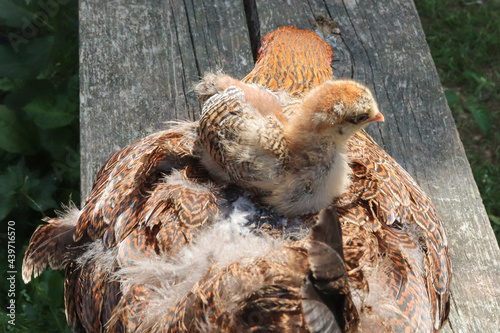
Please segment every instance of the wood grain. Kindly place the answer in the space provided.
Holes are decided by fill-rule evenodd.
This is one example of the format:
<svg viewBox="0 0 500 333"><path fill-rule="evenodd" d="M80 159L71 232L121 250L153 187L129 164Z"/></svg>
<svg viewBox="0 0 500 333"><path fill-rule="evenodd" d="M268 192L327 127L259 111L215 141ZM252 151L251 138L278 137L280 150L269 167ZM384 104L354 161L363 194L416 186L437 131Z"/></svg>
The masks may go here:
<svg viewBox="0 0 500 333"><path fill-rule="evenodd" d="M80 119L81 133L82 199L88 195L95 176L99 168L113 152L142 137L164 128L164 121L178 119L194 119L200 111L200 106L191 88L205 71L223 68L232 75L241 77L253 67L251 52L242 2L232 1L212 1L208 6L199 1L180 1L176 0L158 1L112 1L82 0L80 4L80 62L81 92Z"/></svg>
<svg viewBox="0 0 500 333"><path fill-rule="evenodd" d="M365 0L301 1L297 0L279 1L257 0L257 6L260 29L263 35L282 25L294 25L300 28L312 28L311 19L320 14L334 19L340 24L341 36L329 39L335 51L334 74L338 77L351 77L363 82L372 88L386 119L386 123L371 127L370 133L419 183L431 198L445 223L454 268L451 315L444 332L497 332L500 325L500 253L439 81L413 2L390 0L380 2ZM80 4L82 193L87 196L97 169L112 152L140 137L161 129L165 120L195 118L201 108L191 91L192 84L204 71L220 68L241 79L252 67L252 58L243 3L239 1L144 1L131 3L127 1L99 2L95 0L82 0Z"/></svg>

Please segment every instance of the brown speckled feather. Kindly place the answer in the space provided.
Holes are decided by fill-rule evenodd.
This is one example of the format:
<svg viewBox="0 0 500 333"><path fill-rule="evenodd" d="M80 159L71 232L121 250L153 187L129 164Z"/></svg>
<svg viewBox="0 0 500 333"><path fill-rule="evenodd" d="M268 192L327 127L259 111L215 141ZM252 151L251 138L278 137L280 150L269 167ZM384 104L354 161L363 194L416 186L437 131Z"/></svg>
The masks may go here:
<svg viewBox="0 0 500 333"><path fill-rule="evenodd" d="M394 244L391 248L400 248L402 258L394 263L390 286L395 299L411 318L428 318L420 321L424 332L439 328L446 319L448 314L451 267L445 231L432 203L410 176L364 132L349 141L349 150L354 172L354 180L351 191L338 201L338 211L343 224L357 224L369 230L379 239L389 244ZM422 269L411 264L412 259L419 251L423 253L424 260ZM413 273L410 281L406 276L409 271ZM387 251L379 250L382 257ZM423 275L419 274L419 270L423 270ZM401 285L407 290L402 290Z"/></svg>
<svg viewBox="0 0 500 333"><path fill-rule="evenodd" d="M23 279L26 284L31 280L32 275L36 278L39 274L43 272L48 264L53 269L62 269L82 252L80 246L83 242L75 242L73 238L79 213L76 207L72 204L66 207L64 212L59 212L57 218L48 218L44 220L49 224L41 225L36 229L31 238L23 260Z"/></svg>
<svg viewBox="0 0 500 333"><path fill-rule="evenodd" d="M192 143L188 137L174 131L164 131L144 138L130 145L113 155L100 170L96 178L96 182L84 207L77 226L76 241L86 233L93 239L103 238L107 246L111 247L125 238L138 221L137 214L141 214L148 197L155 184L163 173L169 172L174 168L182 168L190 158Z"/></svg>
<svg viewBox="0 0 500 333"><path fill-rule="evenodd" d="M333 52L330 46L314 32L307 30L300 30L291 26L279 28L263 37L261 43L261 47L259 51L259 57L254 68L242 81L246 82L258 84L273 90L284 90L293 95L302 95L323 82L332 78L333 74L330 64L333 56Z"/></svg>

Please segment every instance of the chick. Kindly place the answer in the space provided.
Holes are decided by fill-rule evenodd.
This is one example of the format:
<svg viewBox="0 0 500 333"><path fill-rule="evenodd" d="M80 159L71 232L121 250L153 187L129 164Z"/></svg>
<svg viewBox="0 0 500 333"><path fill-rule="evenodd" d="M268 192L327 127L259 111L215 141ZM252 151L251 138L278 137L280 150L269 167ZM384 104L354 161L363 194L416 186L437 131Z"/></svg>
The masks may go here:
<svg viewBox="0 0 500 333"><path fill-rule="evenodd" d="M203 164L216 179L227 182L232 182L254 193L261 202L270 206L279 213L287 217L319 212L348 189L350 182L350 171L346 150L346 142L352 135L372 122L384 120L369 89L363 85L352 80L335 80L325 81L301 98L295 98L285 93L275 93L257 85L242 83L224 74L210 74L195 88L201 97L212 96L204 104L198 132L199 136L198 143Z"/></svg>

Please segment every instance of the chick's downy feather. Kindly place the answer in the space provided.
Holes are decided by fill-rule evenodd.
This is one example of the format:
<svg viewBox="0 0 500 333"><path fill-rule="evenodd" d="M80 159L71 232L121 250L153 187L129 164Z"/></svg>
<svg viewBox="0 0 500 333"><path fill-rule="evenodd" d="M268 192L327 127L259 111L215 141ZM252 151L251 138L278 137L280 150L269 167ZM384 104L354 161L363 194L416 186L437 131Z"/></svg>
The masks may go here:
<svg viewBox="0 0 500 333"><path fill-rule="evenodd" d="M258 85L241 83L226 75L208 74L196 88L201 96L211 96L204 105L198 132L203 163L212 174L225 182L231 181L242 187L255 193L257 198L283 215L292 216L315 213L331 204L333 200L347 191L350 181L350 170L347 159L345 146L349 137L373 121L384 121L370 90L359 83L349 80L325 81L300 99L285 93L276 94Z"/></svg>

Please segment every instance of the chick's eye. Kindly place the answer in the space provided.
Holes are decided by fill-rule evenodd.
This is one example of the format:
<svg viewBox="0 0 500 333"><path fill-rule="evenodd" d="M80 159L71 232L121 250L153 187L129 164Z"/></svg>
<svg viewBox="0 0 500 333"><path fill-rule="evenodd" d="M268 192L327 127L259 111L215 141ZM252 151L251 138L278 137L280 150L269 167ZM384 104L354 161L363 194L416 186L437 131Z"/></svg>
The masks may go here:
<svg viewBox="0 0 500 333"><path fill-rule="evenodd" d="M358 124L368 119L369 115L367 113L363 113L365 114L362 114L346 119L348 122L355 124Z"/></svg>

